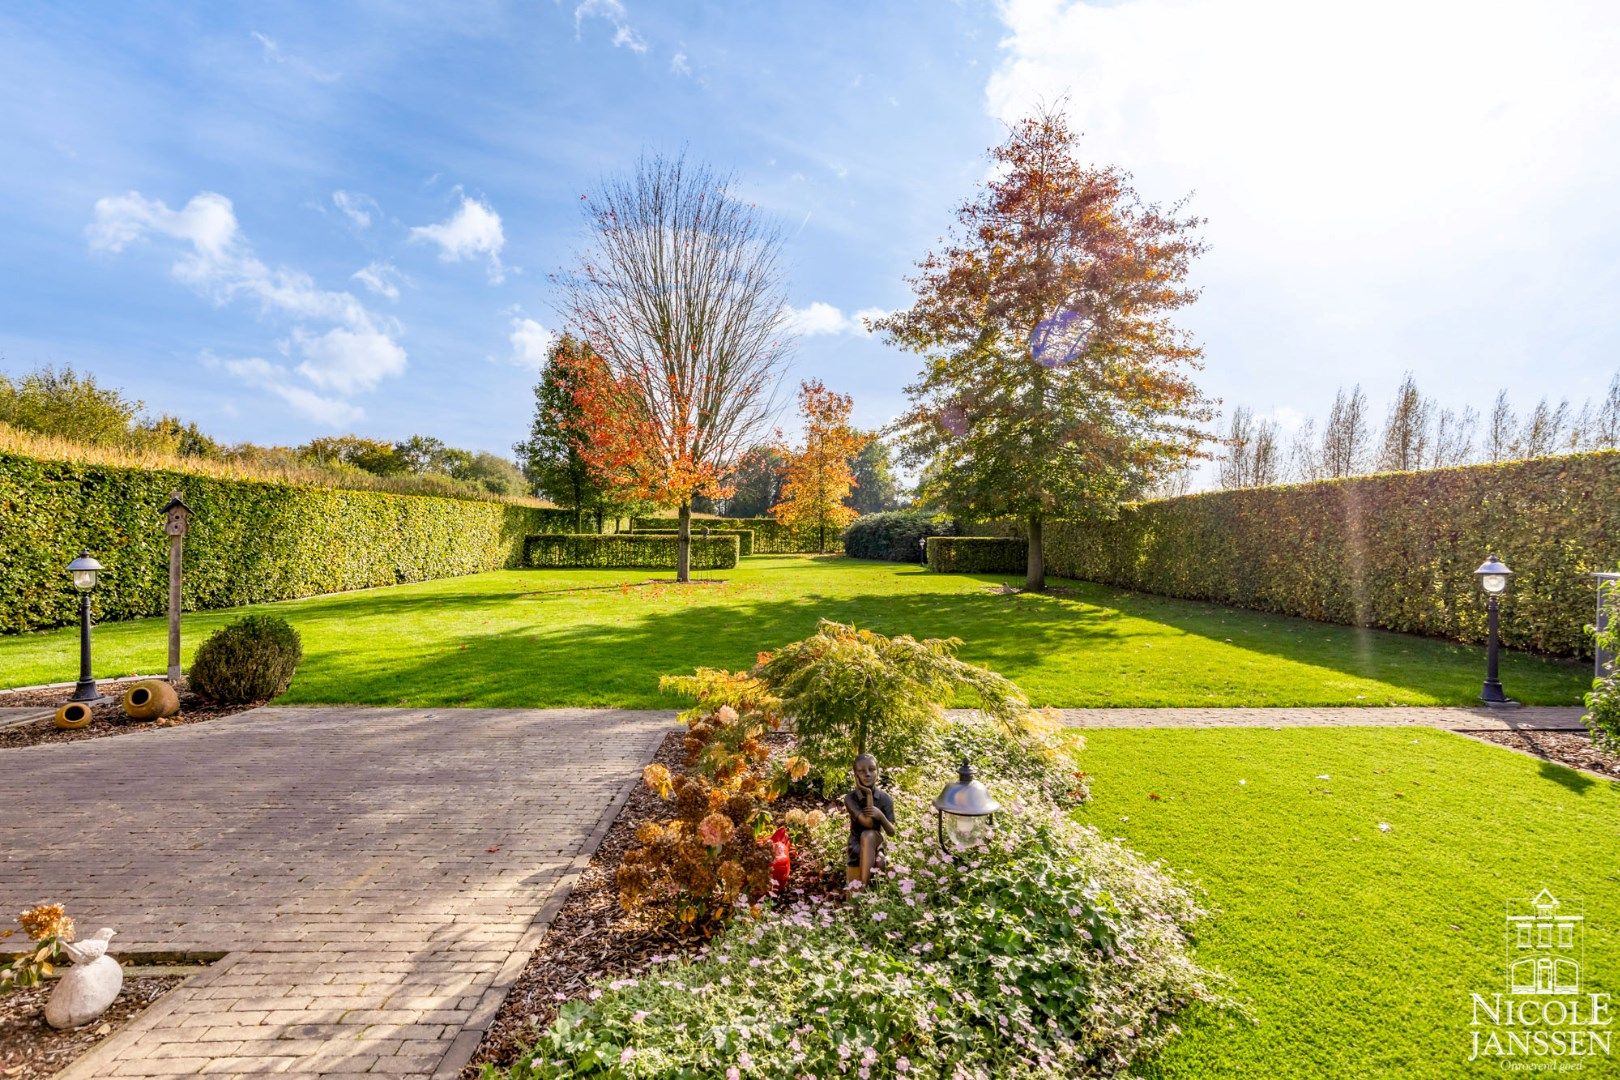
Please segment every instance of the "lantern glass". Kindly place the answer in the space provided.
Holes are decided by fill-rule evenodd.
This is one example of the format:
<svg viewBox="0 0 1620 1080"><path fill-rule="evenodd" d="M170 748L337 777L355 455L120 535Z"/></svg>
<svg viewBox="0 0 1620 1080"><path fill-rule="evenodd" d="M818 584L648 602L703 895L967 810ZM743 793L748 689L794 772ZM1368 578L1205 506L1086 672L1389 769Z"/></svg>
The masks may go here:
<svg viewBox="0 0 1620 1080"><path fill-rule="evenodd" d="M1482 574L1481 579L1481 585L1485 592L1495 595L1503 593L1507 586L1507 574Z"/></svg>
<svg viewBox="0 0 1620 1080"><path fill-rule="evenodd" d="M972 849L988 840L992 826L992 817L988 815L962 815L940 810L940 828L941 844L947 851L964 852Z"/></svg>
<svg viewBox="0 0 1620 1080"><path fill-rule="evenodd" d="M97 572L92 569L77 569L72 572L73 585L80 591L87 592L92 590L96 584Z"/></svg>

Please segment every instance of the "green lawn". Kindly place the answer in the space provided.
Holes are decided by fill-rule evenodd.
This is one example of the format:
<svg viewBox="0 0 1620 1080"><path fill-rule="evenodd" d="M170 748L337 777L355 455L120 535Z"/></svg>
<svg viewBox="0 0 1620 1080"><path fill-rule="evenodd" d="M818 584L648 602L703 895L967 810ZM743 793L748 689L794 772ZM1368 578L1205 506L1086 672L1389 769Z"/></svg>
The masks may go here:
<svg viewBox="0 0 1620 1080"><path fill-rule="evenodd" d="M259 606L288 618L302 632L307 657L285 701L433 705L670 707L656 687L659 675L699 666L750 666L757 651L806 636L820 617L851 621L883 632L964 638L962 656L1016 679L1038 703L1059 706L1154 705L1158 706L1472 703L1477 695L1484 665L1480 648L1134 594L1108 587L1066 582L1070 596L998 595L989 587L1006 578L938 575L910 565L822 557L756 557L721 575L727 583L681 587L641 584L661 575L635 571L508 571ZM0 638L0 686L73 679L77 672L76 628ZM154 619L104 625L96 630L97 675L161 672L165 665L165 623ZM1577 703L1586 678L1584 667L1508 654L1502 676L1509 691L1527 703ZM243 610L187 615L184 641L193 648L207 632L242 614Z"/></svg>
<svg viewBox="0 0 1620 1080"><path fill-rule="evenodd" d="M1509 899L1528 900L1544 887L1563 899L1582 901L1587 922L1582 992L1620 992L1620 786L1446 732L1361 729L1096 730L1088 732L1084 766L1093 776L1094 801L1081 816L1202 885L1217 912L1199 937L1200 960L1232 977L1234 994L1248 1000L1257 1024L1201 1016L1147 1073L1158 1078L1394 1077L1415 1078L1501 1075L1501 1066L1470 1062L1470 994L1504 991L1504 916ZM1620 1057L1589 1064L1581 1076L1620 1075Z"/></svg>

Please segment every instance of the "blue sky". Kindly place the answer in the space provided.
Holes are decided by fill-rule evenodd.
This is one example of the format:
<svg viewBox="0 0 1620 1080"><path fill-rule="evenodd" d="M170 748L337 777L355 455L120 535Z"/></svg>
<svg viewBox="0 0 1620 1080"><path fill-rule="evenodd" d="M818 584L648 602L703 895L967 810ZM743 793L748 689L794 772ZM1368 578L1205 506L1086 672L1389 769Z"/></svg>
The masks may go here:
<svg viewBox="0 0 1620 1080"><path fill-rule="evenodd" d="M742 188L787 229L791 303L805 313L794 373L855 395L857 420L875 426L896 414L917 362L861 332L853 313L905 304L904 277L985 172L984 151L1030 102L1065 98L1095 157L1132 170L1145 197L1166 201L1191 192L1212 247L1197 271L1204 295L1185 320L1206 345L1208 391L1284 421L1324 412L1338 384L1360 381L1381 405L1406 369L1449 404L1484 406L1504 386L1519 400L1596 395L1620 365L1620 79L1620 14L1597 0L1510 5L1428 2L1321 5L1262 0L1175 0L864 3L424 2L342 4L9 4L0 10L0 146L0 371L69 363L228 440L291 443L335 429L394 439L420 430L459 445L504 452L526 430L537 351L557 325L548 279L581 241L580 194L648 149L688 152L736 173Z"/></svg>

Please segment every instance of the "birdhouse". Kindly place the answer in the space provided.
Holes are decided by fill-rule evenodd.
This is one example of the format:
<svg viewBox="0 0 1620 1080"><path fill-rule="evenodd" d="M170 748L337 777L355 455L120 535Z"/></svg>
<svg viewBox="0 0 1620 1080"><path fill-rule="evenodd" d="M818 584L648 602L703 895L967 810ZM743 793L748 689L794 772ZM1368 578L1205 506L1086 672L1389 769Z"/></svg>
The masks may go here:
<svg viewBox="0 0 1620 1080"><path fill-rule="evenodd" d="M187 532L190 510L182 500L180 492L176 491L163 509L166 518L165 525L165 533L172 537L184 536Z"/></svg>

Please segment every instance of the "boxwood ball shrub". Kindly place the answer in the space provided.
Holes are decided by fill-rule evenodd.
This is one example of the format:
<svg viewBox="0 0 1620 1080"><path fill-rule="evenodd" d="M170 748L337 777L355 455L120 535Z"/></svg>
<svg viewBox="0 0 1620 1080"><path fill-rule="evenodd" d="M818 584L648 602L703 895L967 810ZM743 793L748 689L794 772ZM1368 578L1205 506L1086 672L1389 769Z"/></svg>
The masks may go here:
<svg viewBox="0 0 1620 1080"><path fill-rule="evenodd" d="M1020 574L1026 571L1028 552L1027 541L1020 537L937 537L929 537L927 546L928 566L935 571L946 573L989 574Z"/></svg>
<svg viewBox="0 0 1620 1080"><path fill-rule="evenodd" d="M1516 572L1502 601L1501 638L1509 646L1557 655L1590 655L1591 638L1584 632L1594 607L1594 583L1586 574L1613 568L1620 559L1620 452L1604 451L1420 472L1383 474L1289 486L1204 493L1139 504L1110 523L1049 522L1044 529L1046 569L1053 575L1112 584L1136 590L1335 622L1475 642L1485 640L1486 607L1472 571L1493 552Z"/></svg>
<svg viewBox="0 0 1620 1080"><path fill-rule="evenodd" d="M218 630L208 637L198 649L188 673L192 689L203 697L220 704L243 704L269 700L285 692L302 657L301 641L297 632L283 619L273 615L256 614L247 616Z"/></svg>
<svg viewBox="0 0 1620 1080"><path fill-rule="evenodd" d="M901 510L864 515L847 527L844 534L844 552L851 557L903 562L921 562L920 540L929 536L954 534L956 529L949 520L938 520L930 512L917 510Z"/></svg>
<svg viewBox="0 0 1620 1080"><path fill-rule="evenodd" d="M525 537L523 565L530 568L664 569L675 570L677 563L679 538L675 535L619 534L542 534ZM690 565L692 570L718 570L735 568L739 562L740 543L736 535L691 538Z"/></svg>

